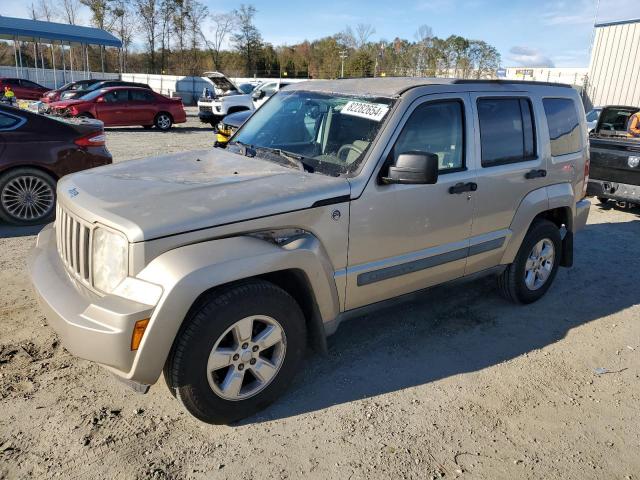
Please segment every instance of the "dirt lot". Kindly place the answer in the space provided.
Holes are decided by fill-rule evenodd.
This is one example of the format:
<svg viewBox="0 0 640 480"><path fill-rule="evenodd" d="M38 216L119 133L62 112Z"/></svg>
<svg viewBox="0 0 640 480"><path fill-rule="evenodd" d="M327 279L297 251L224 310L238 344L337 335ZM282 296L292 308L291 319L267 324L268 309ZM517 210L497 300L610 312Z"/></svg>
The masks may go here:
<svg viewBox="0 0 640 480"><path fill-rule="evenodd" d="M24 263L34 239L29 230L0 229L0 330L0 478L183 478L192 479L315 478L366 479L370 478L555 479L640 479L640 255L640 211L622 211L593 205L588 227L576 239L576 267L561 270L550 293L536 305L514 307L497 296L491 279L435 289L410 302L344 324L329 341L329 356L309 354L303 371L284 398L262 414L233 427L205 426L184 413L160 381L145 397L128 390L99 367L70 356L59 343L33 299ZM211 145L212 135L193 121L169 134L122 129L109 131L108 144L117 160Z"/></svg>

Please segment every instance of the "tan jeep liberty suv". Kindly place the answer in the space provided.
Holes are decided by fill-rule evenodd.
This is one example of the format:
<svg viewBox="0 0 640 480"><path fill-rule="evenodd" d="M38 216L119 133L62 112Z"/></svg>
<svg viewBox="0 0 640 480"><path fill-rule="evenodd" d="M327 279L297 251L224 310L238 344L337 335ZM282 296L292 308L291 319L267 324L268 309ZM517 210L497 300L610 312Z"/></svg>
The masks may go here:
<svg viewBox="0 0 640 480"><path fill-rule="evenodd" d="M584 110L577 92L568 86L521 82L409 78L378 78L304 82L289 86L272 97L234 134L226 150L215 149L126 162L66 176L58 184L57 221L41 231L29 261L31 278L47 319L71 354L99 363L138 391L146 392L162 373L172 393L195 417L210 423L228 423L254 414L281 395L302 363L307 345L326 349L326 336L335 332L341 320L367 306L456 279L494 273L504 296L519 303L534 302L547 292L560 266L572 266L574 234L585 225L590 205L584 198L588 172L588 146Z"/></svg>

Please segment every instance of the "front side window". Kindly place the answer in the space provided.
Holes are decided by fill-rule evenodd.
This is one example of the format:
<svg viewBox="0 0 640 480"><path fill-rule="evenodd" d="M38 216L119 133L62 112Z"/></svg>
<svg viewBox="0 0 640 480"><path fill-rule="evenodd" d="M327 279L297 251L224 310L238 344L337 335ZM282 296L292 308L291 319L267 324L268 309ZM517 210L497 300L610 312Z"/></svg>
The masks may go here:
<svg viewBox="0 0 640 480"><path fill-rule="evenodd" d="M487 98L479 99L477 104L480 129L482 157L481 161L482 167L488 167L530 160L536 158L534 123L531 105L528 99L507 97L503 98Z"/></svg>
<svg viewBox="0 0 640 480"><path fill-rule="evenodd" d="M124 102L128 101L128 90L115 90L105 94L103 98L104 98L105 102L110 103L117 103Z"/></svg>
<svg viewBox="0 0 640 480"><path fill-rule="evenodd" d="M393 157L394 163L400 154L415 151L437 154L439 161L439 171L443 173L462 170L464 166L464 125L463 102L456 100L426 103L416 108L405 125L393 148Z"/></svg>
<svg viewBox="0 0 640 480"><path fill-rule="evenodd" d="M574 103L571 99L555 98L545 98L543 104L548 126L551 148L551 156L558 156L579 152L582 147L581 143L579 123L577 111Z"/></svg>
<svg viewBox="0 0 640 480"><path fill-rule="evenodd" d="M378 132L391 107L393 100L386 98L360 97L298 90L290 91L285 90L278 93L253 114L232 139L229 149L236 152L243 150L243 145L256 152L255 156L270 160L290 154L300 158L312 171L329 175L339 175L355 171ZM280 163L292 163L280 158Z"/></svg>

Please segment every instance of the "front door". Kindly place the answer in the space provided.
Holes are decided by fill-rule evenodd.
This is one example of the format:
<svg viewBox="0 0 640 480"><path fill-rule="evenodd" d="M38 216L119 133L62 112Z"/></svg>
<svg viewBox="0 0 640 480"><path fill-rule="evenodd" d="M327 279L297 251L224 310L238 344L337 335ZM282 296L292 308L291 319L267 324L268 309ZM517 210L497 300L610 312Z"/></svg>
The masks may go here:
<svg viewBox="0 0 640 480"><path fill-rule="evenodd" d="M351 309L428 287L463 275L468 254L474 202L475 170L473 142L467 140L473 137L472 112L467 94L447 94L443 95L429 95L416 101L403 117L402 126L394 136L386 153L378 175L371 179L360 198L351 201L347 278L346 309ZM411 151L434 153L439 157L440 169L437 183L429 185L408 185L386 184L381 180L400 153Z"/></svg>
<svg viewBox="0 0 640 480"><path fill-rule="evenodd" d="M97 118L102 121L107 126L113 126L127 124L125 114L125 108L128 101L128 90L118 89L105 93L101 98L104 100L96 102L96 108Z"/></svg>

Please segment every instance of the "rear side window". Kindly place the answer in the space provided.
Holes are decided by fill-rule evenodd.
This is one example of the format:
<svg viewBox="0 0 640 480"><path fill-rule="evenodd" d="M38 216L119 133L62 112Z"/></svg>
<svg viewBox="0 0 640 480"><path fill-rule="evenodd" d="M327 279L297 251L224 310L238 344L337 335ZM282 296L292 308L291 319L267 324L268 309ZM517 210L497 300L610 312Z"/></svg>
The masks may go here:
<svg viewBox="0 0 640 480"><path fill-rule="evenodd" d="M154 96L149 92L147 91L135 90L131 90L130 92L132 101L151 102L155 100Z"/></svg>
<svg viewBox="0 0 640 480"><path fill-rule="evenodd" d="M479 99L477 103L480 128L482 157L481 161L482 167L488 167L530 160L536 157L534 122L531 105L529 99L508 97L510 98L489 98Z"/></svg>
<svg viewBox="0 0 640 480"><path fill-rule="evenodd" d="M551 151L551 156L559 156L579 152L582 148L580 134L578 115L574 102L570 99L556 98L543 99L543 104L547 121L550 139Z"/></svg>

